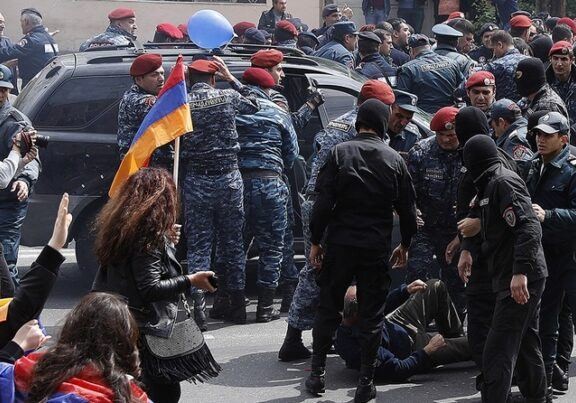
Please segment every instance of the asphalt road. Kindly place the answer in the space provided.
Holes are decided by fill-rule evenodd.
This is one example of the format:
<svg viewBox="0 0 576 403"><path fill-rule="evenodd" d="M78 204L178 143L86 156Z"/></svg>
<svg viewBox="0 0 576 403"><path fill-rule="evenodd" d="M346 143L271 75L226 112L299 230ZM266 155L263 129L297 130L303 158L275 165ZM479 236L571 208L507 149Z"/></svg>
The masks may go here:
<svg viewBox="0 0 576 403"><path fill-rule="evenodd" d="M250 295L252 302L249 308L249 325L233 326L219 322L211 322L205 336L214 355L223 368L221 375L206 384L183 384L182 402L248 402L277 402L281 403L312 402L350 402L353 398L357 377L357 371L346 369L339 357L333 356L328 357L327 391L322 398L314 398L306 393L302 385L310 370L309 362L282 363L277 360L277 352L282 342L286 326L284 318L264 325L255 323L255 295ZM477 372L471 362L439 368L430 373L413 377L410 383L396 384L377 384L378 402L422 403L427 402L480 402L480 394L474 390L474 378ZM66 259L54 290L41 317L42 322L51 335L56 335L67 313L88 290L91 280L77 269L73 249L63 251ZM40 248L22 248L19 263L24 272L39 253ZM572 390L567 394L557 396L556 402L576 402L576 365L572 366L571 377ZM304 337L306 345L311 345L311 332L305 332Z"/></svg>

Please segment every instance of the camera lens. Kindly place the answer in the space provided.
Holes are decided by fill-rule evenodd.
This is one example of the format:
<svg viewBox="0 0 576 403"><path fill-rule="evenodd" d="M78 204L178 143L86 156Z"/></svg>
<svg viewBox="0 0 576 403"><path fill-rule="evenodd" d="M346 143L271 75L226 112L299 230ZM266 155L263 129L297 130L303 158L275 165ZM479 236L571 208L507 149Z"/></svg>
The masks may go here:
<svg viewBox="0 0 576 403"><path fill-rule="evenodd" d="M40 148L46 148L48 145L50 138L49 136L39 135L36 136L35 144Z"/></svg>

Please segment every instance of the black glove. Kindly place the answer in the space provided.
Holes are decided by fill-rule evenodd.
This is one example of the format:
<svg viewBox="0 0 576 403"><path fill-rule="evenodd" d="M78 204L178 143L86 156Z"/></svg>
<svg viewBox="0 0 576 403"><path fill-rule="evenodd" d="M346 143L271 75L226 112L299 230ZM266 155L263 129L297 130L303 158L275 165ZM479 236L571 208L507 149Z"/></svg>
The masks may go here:
<svg viewBox="0 0 576 403"><path fill-rule="evenodd" d="M315 109L316 108L321 105L325 102L325 98L321 91L317 89L314 89L310 88L309 91L309 96L306 102L313 104Z"/></svg>

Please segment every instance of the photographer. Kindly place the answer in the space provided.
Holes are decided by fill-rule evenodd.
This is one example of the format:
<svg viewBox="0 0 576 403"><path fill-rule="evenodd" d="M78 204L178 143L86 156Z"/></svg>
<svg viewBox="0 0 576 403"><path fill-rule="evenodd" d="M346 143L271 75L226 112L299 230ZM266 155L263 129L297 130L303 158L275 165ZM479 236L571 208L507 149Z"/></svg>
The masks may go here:
<svg viewBox="0 0 576 403"><path fill-rule="evenodd" d="M20 230L27 212L29 194L38 177L40 170L40 166L36 151L25 152L22 163L27 161L20 170L20 161L16 164L16 157L12 151L34 149L35 133L30 130L23 131L22 127L30 127L30 122L27 117L11 105L8 99L8 95L13 86L11 82L12 72L6 67L0 64L0 161L4 160L1 168L2 184L0 192L0 241L3 245L5 258L15 283L18 283L17 261L20 238ZM6 168L8 172L4 170L4 163L17 167L14 175L10 176L11 168Z"/></svg>

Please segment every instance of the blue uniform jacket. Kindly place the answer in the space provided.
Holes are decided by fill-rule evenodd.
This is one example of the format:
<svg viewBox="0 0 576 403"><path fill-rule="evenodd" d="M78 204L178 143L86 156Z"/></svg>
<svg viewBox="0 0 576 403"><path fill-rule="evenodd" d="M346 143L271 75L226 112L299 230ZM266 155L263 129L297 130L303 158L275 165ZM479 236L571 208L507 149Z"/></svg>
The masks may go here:
<svg viewBox="0 0 576 403"><path fill-rule="evenodd" d="M244 97L234 89L216 89L205 83L198 83L192 86L189 96L189 102L194 128L192 132L182 136L181 158L184 163L199 169L212 169L224 171L237 168L237 155L240 149L236 127L236 113L247 114L257 113L258 109L256 100ZM231 85L239 91L243 86L234 80Z"/></svg>
<svg viewBox="0 0 576 403"><path fill-rule="evenodd" d="M430 50L426 50L417 55L416 58L400 67L398 71L398 89L411 93L418 96L418 106L425 111L429 113L434 113L441 108L446 106L450 106L454 104L453 94L456 89L464 79L463 75L458 64L453 60L447 57L436 54Z"/></svg>
<svg viewBox="0 0 576 403"><path fill-rule="evenodd" d="M0 48L0 63L13 59L18 59L18 66L23 87L58 54L58 47L51 35L47 32L45 27L41 25L34 28L29 32L16 44L9 44L8 46Z"/></svg>
<svg viewBox="0 0 576 403"><path fill-rule="evenodd" d="M355 71L357 71L370 79L377 79L381 78L386 77L396 76L396 71L397 69L393 67L387 62L385 58L378 53L377 53L366 56L362 59L359 64Z"/></svg>
<svg viewBox="0 0 576 403"><path fill-rule="evenodd" d="M511 126L500 137L495 139L496 145L507 153L511 157L515 160L520 161L526 161L532 159L533 153L526 137L527 133L527 120L524 118L520 118L511 124Z"/></svg>
<svg viewBox="0 0 576 403"><path fill-rule="evenodd" d="M381 342L377 356L378 361L375 374L378 379L396 381L403 381L415 374L429 369L432 365L428 355L422 350L412 351L412 341L404 328L385 319L383 328ZM360 333L358 327L340 325L337 331L335 347L337 352L344 360L348 368L360 369L361 362ZM409 298L405 284L389 293L386 303L386 313L392 312Z"/></svg>
<svg viewBox="0 0 576 403"><path fill-rule="evenodd" d="M396 66L401 66L409 61L410 61L410 56L404 52L395 48L391 49L390 57L392 58L393 62Z"/></svg>
<svg viewBox="0 0 576 403"><path fill-rule="evenodd" d="M349 51L340 43L334 40L331 40L314 53L314 56L331 60L335 61L346 66L350 68L354 68L354 59L353 54Z"/></svg>
<svg viewBox="0 0 576 403"><path fill-rule="evenodd" d="M456 61L460 67L461 71L465 78L469 76L471 71L476 65L475 61L469 56L461 53L454 47L450 46L446 44L439 44L434 51L436 53L450 58Z"/></svg>
<svg viewBox="0 0 576 403"><path fill-rule="evenodd" d="M408 124L403 131L393 136L388 133L389 139L388 145L395 150L400 153L408 153L417 142L421 139L421 135L417 127L412 123L408 123Z"/></svg>
<svg viewBox="0 0 576 403"><path fill-rule="evenodd" d="M570 154L570 149L567 145L559 155L544 167L543 173L541 174L542 160L538 154L529 162L525 181L533 202L539 205L546 211L545 220L541 223L542 229L542 241L545 251L563 251L571 256L576 249L576 158Z"/></svg>
<svg viewBox="0 0 576 403"><path fill-rule="evenodd" d="M253 169L272 170L281 175L285 168L290 169L299 153L297 138L290 115L270 100L269 96L257 87L251 87L252 93L256 95L260 110L254 114L237 115L236 124L240 146L240 151L238 155L240 169Z"/></svg>
<svg viewBox="0 0 576 403"><path fill-rule="evenodd" d="M470 57L481 65L483 65L489 62L493 57L493 51L483 45L480 45L482 46L476 48L469 52Z"/></svg>
<svg viewBox="0 0 576 403"><path fill-rule="evenodd" d="M130 45L137 37L129 33L116 26L110 25L106 30L106 31L91 38L86 41L81 45L79 50L82 52L90 48L105 46L125 46Z"/></svg>
<svg viewBox="0 0 576 403"><path fill-rule="evenodd" d="M507 51L504 56L493 60L489 63L485 65L483 69L490 72L495 76L496 90L495 100L507 98L516 102L521 98L517 91L514 77L517 66L520 61L528 57L520 53L517 49L514 48Z"/></svg>

